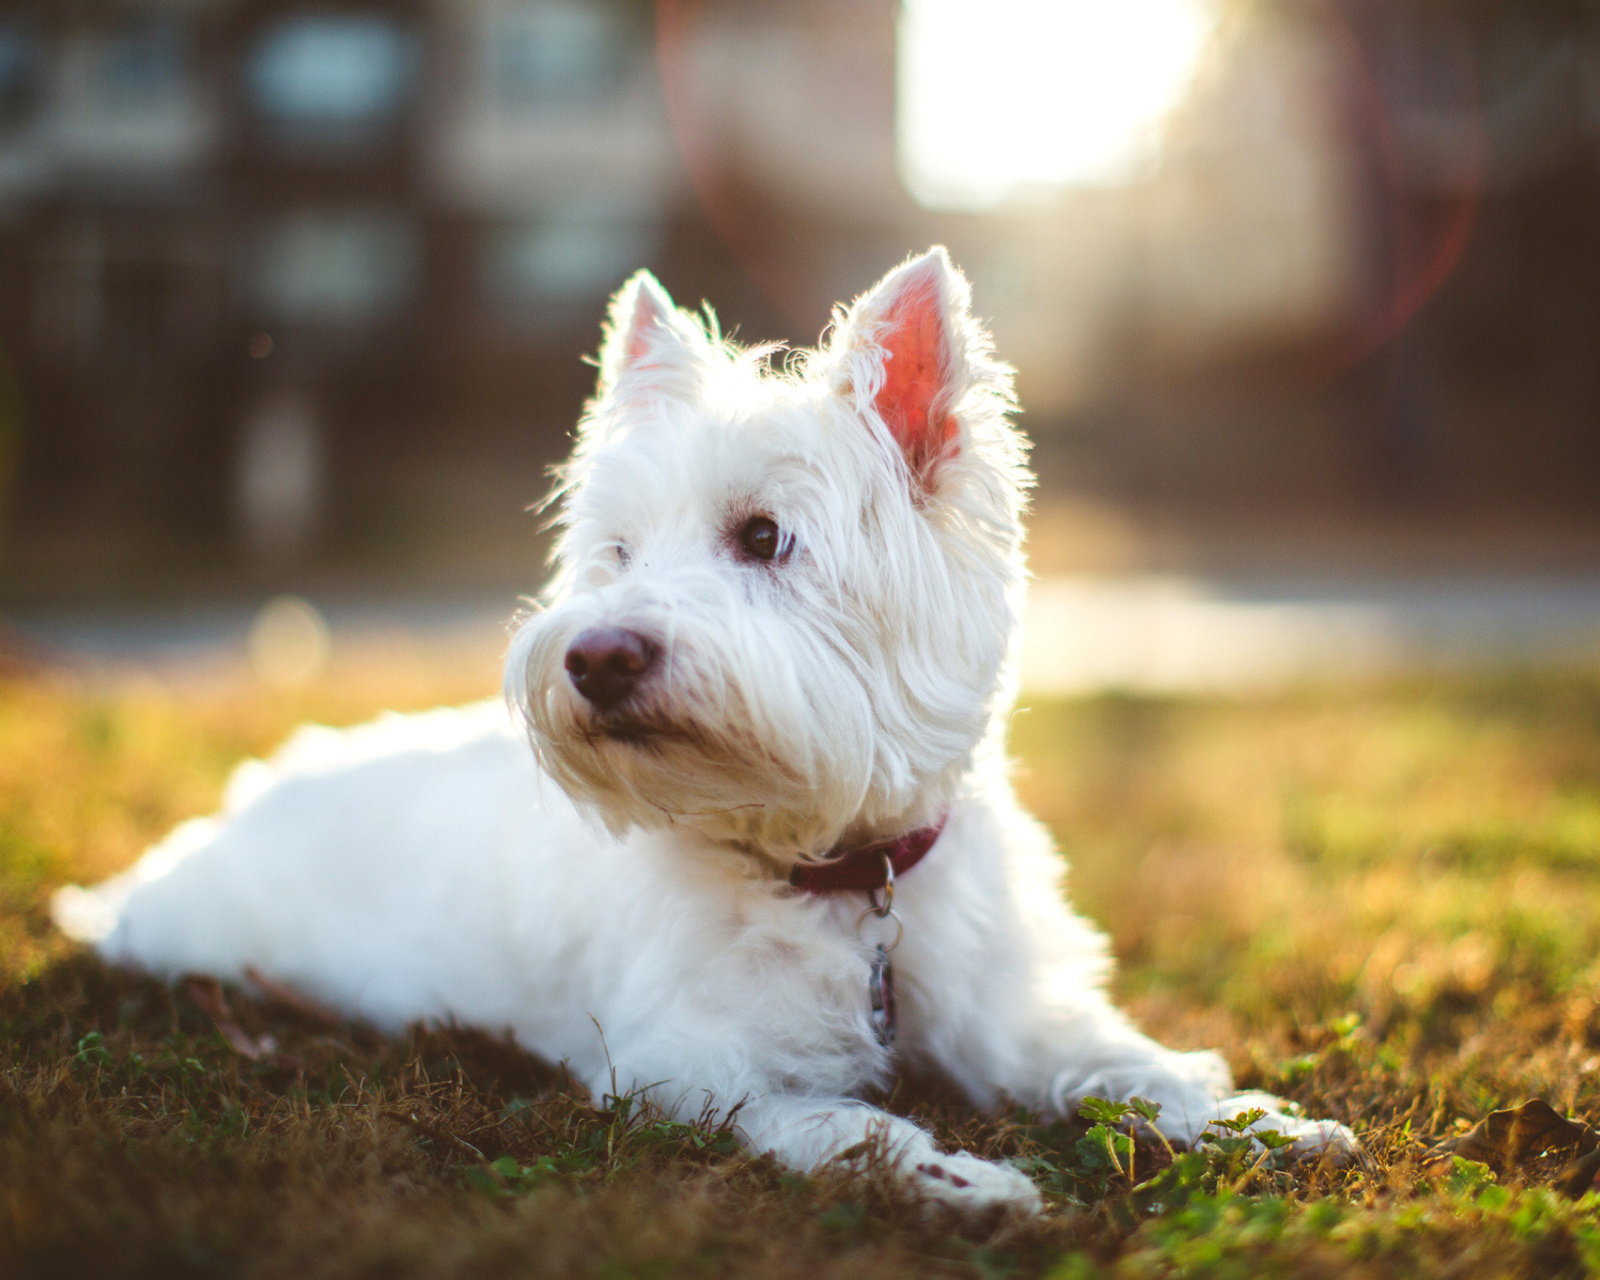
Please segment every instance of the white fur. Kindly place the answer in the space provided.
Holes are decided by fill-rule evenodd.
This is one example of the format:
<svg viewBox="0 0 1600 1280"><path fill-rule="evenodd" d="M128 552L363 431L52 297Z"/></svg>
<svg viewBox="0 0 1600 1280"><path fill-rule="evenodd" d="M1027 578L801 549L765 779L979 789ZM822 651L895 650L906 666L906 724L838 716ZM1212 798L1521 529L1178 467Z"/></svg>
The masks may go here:
<svg viewBox="0 0 1600 1280"><path fill-rule="evenodd" d="M523 1046L566 1064L593 1092L642 1089L679 1117L732 1107L747 1145L809 1169L874 1136L923 1195L959 1206L1038 1205L1034 1187L1018 1170L937 1149L923 1129L859 1100L903 1062L944 1072L976 1105L1066 1109L1086 1094L1158 1100L1168 1136L1191 1141L1210 1118L1258 1103L1307 1146L1352 1146L1342 1126L1298 1119L1276 1098L1228 1097L1229 1073L1216 1054L1172 1052L1138 1033L1104 996L1105 942L1061 900L1062 860L1012 795L1003 748L1011 653L1025 573L1019 540L1027 479L1021 441L1007 420L1011 380L969 312L965 283L937 250L902 267L837 319L828 344L773 371L770 348L742 352L681 310L642 272L615 299L597 393L557 494L562 535L553 585L512 640L505 683L517 723L497 704L384 719L350 731L302 729L272 761L241 767L218 816L185 824L113 882L59 895L56 918L111 960L170 976L197 971L239 980L247 966L384 1029L445 1019L511 1032ZM906 832L948 813L948 825L923 863L902 877L894 904L906 930L894 958L902 1020L892 1053L870 1031L866 993L874 923L858 928L862 894L807 895L786 886L787 868L845 844ZM918 462L893 437L878 409L888 335L917 289L935 300L956 439ZM626 627L660 642L661 664L629 703L630 722L648 741L611 733L562 668L573 638L590 626ZM741 559L732 540L751 514L776 520L786 549L773 564Z"/></svg>

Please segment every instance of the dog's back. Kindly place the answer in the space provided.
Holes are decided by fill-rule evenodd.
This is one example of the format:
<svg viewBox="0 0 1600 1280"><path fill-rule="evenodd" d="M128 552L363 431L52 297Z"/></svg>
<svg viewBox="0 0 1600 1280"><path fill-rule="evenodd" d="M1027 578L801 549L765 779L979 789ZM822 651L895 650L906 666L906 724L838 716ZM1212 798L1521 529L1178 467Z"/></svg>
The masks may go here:
<svg viewBox="0 0 1600 1280"><path fill-rule="evenodd" d="M525 743L498 702L409 716L389 715L353 730L304 727L271 760L247 762L233 775L220 813L182 824L123 875L92 890L64 889L53 904L58 923L112 961L171 977L193 972L239 981L250 967L386 1029L424 1018L488 1018L505 1025L503 970L525 960L496 943L530 922L513 917L531 907L515 894L530 878L530 860L551 860L588 830L560 790L542 785Z"/></svg>

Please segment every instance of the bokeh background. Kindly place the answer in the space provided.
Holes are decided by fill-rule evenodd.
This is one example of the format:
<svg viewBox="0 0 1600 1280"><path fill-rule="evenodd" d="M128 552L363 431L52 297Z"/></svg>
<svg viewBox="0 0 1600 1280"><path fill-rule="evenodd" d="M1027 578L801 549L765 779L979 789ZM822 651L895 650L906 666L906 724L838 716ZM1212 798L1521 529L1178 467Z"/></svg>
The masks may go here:
<svg viewBox="0 0 1600 1280"><path fill-rule="evenodd" d="M486 635L541 578L544 546L529 505L569 443L606 297L636 266L649 265L684 305L709 300L737 335L814 342L831 308L928 243L949 245L1018 377L1040 480L1031 553L1040 576L1025 674L1036 689L1246 687L1336 670L1594 660L1600 643L1600 9L1579 0L352 0L0 0L0 603L11 645L190 662L203 647L251 645L282 681L316 669L340 634L389 628Z"/></svg>

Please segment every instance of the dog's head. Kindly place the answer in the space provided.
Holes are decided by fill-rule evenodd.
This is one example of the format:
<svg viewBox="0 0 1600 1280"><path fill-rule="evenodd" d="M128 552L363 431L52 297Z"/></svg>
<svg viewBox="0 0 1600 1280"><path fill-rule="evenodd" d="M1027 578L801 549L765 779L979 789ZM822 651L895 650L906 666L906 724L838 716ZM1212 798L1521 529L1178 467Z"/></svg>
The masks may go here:
<svg viewBox="0 0 1600 1280"><path fill-rule="evenodd" d="M944 810L1004 702L1007 661L1023 573L1019 522L1028 480L1021 439L1005 418L1012 405L1010 371L993 360L987 336L970 314L967 284L938 248L896 270L848 309L841 309L825 344L772 368L773 347L741 351L676 306L648 274L640 272L613 299L598 385L558 488L558 570L542 606L522 623L511 646L505 681L546 771L615 830L674 823L787 860L825 851L847 833L868 838L928 822Z"/></svg>

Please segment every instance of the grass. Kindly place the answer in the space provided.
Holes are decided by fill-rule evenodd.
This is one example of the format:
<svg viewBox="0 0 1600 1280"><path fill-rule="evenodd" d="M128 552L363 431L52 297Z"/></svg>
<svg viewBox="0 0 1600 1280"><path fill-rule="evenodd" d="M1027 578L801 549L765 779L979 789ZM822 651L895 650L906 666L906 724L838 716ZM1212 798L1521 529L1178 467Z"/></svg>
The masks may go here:
<svg viewBox="0 0 1600 1280"><path fill-rule="evenodd" d="M347 654L310 689L273 693L237 671L192 672L172 682L48 670L0 682L0 1276L806 1276L1545 1276L1600 1274L1600 1195L1558 1195L1536 1172L1426 1159L1429 1148L1499 1108L1536 1096L1587 1121L1600 1109L1600 678L1533 677L1311 690L1250 701L1105 698L1034 705L1013 723L1022 791L1071 857L1077 902L1109 929L1122 962L1118 992L1149 1029L1176 1044L1221 1047L1244 1085L1278 1091L1357 1127L1372 1158L1367 1168L1285 1168L1220 1146L1177 1163L1148 1139L1129 1152L1116 1126L975 1117L932 1082L904 1082L888 1103L929 1121L944 1140L1023 1163L1051 1199L1051 1214L1036 1223L927 1217L870 1163L804 1178L739 1152L715 1119L675 1125L628 1100L584 1098L555 1069L469 1031L420 1029L400 1041L231 991L224 1019L204 993L109 971L52 934L43 910L50 889L120 868L176 820L209 808L237 759L267 750L302 718L349 723L383 706L424 706L492 689L493 655Z"/></svg>

